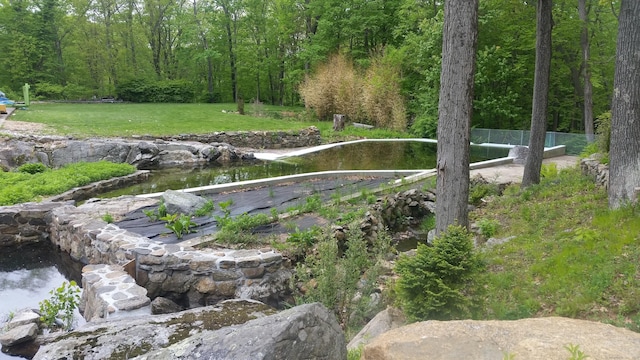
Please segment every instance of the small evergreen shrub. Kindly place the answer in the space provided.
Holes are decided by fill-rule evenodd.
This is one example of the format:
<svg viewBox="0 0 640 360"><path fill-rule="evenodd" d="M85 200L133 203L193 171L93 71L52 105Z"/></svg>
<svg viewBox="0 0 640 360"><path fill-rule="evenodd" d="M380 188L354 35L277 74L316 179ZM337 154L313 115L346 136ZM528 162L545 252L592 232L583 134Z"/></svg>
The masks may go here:
<svg viewBox="0 0 640 360"><path fill-rule="evenodd" d="M396 285L396 291L399 302L405 313L411 320L440 319L452 319L469 317L475 305L474 301L479 300L474 294L480 287L475 284L483 264L474 250L471 234L463 226L450 226L447 231L434 240L433 246L418 244L416 256L401 256L396 265L396 272L400 275Z"/></svg>

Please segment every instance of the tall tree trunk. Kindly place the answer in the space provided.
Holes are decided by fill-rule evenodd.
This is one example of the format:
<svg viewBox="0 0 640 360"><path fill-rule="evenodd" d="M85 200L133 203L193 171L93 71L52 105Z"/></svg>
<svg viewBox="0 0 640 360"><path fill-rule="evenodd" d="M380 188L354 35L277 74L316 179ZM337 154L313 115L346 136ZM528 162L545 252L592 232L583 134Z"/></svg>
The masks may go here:
<svg viewBox="0 0 640 360"><path fill-rule="evenodd" d="M589 28L588 30L588 17L589 9L587 9L587 0L579 0L578 3L579 16L582 23L581 40L581 44L583 59L583 63L584 97L583 96L584 103L583 110L585 134L588 142L594 142L594 129L593 106L593 93L591 80L590 59Z"/></svg>
<svg viewBox="0 0 640 360"><path fill-rule="evenodd" d="M470 126L472 117L475 63L477 43L478 16L478 0L447 0L445 4L441 79L439 105L437 157L437 172L436 233L445 232L448 226L456 223L468 227L469 166L470 158L469 152Z"/></svg>
<svg viewBox="0 0 640 360"><path fill-rule="evenodd" d="M610 208L617 208L628 202L637 202L637 191L640 186L640 58L640 1L634 0L622 0L619 16L619 25L616 56L616 66L614 80L614 94L612 104L612 124L609 167L610 167L608 195Z"/></svg>
<svg viewBox="0 0 640 360"><path fill-rule="evenodd" d="M229 53L230 74L232 89L233 97L233 101L236 102L238 98L237 77L237 71L236 58L234 46L234 41L233 37L234 33L232 30L232 21L233 21L230 10L228 5L223 2L221 5L226 18L225 28L227 37L227 41Z"/></svg>
<svg viewBox="0 0 640 360"><path fill-rule="evenodd" d="M536 52L532 114L529 146L529 154L526 160L522 183L522 187L526 187L540 182L540 174L544 152L544 147L546 132L546 120L548 105L548 99L550 76L551 55L552 5L552 0L538 0L537 11Z"/></svg>

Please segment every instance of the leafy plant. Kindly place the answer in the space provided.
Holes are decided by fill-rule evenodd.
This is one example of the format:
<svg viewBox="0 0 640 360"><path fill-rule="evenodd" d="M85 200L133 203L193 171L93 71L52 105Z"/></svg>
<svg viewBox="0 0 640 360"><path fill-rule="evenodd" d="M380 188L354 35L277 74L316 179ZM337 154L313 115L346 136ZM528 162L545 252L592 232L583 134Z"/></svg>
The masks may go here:
<svg viewBox="0 0 640 360"><path fill-rule="evenodd" d="M109 224L114 222L114 219L112 215L108 213L102 216L102 220Z"/></svg>
<svg viewBox="0 0 640 360"><path fill-rule="evenodd" d="M558 174L558 169L556 164L554 163L551 163L547 164L542 164L540 174L541 178L552 178L557 176Z"/></svg>
<svg viewBox="0 0 640 360"><path fill-rule="evenodd" d="M588 358L589 356L587 355L579 349L579 345L567 344L569 345L564 346L564 348L568 350L572 356L568 359L570 360L583 360Z"/></svg>
<svg viewBox="0 0 640 360"><path fill-rule="evenodd" d="M41 321L48 327L52 328L56 324L56 320L60 317L62 318L64 330L70 331L73 326L74 311L77 307L80 299L80 289L73 280L68 283L64 281L61 286L55 289L50 291L51 298L43 300L39 304L39 310L41 317Z"/></svg>
<svg viewBox="0 0 640 360"><path fill-rule="evenodd" d="M496 233L498 229L499 225L499 222L495 220L491 219L484 218L477 221L477 225L481 236L486 239L493 237Z"/></svg>
<svg viewBox="0 0 640 360"><path fill-rule="evenodd" d="M329 235L323 234L318 241L315 254L308 255L305 261L298 264L294 282L298 290L296 298L297 303L321 302L335 313L343 327L347 329L364 325L367 311L371 310L374 305L370 296L375 291L380 272L380 260L389 248L390 238L382 231L370 246L359 230L347 230L347 248L342 254L338 247L336 241Z"/></svg>
<svg viewBox="0 0 640 360"><path fill-rule="evenodd" d="M304 231L299 231L299 229L289 235L286 241L290 242L308 247L314 244L317 239L321 237L321 230L318 226L314 226Z"/></svg>
<svg viewBox="0 0 640 360"><path fill-rule="evenodd" d="M197 216L205 216L209 215L213 212L215 208L214 204L212 200L207 200L205 204L195 212L196 217Z"/></svg>
<svg viewBox="0 0 640 360"><path fill-rule="evenodd" d="M182 236L196 231L191 228L198 225L193 222L189 215L179 214L171 214L159 219L166 221L165 227L173 231L179 240Z"/></svg>
<svg viewBox="0 0 640 360"><path fill-rule="evenodd" d="M20 166L17 170L20 172L24 173L33 174L45 172L47 168L44 164L40 163L28 163Z"/></svg>
<svg viewBox="0 0 640 360"><path fill-rule="evenodd" d="M409 318L413 320L432 319L453 319L470 315L474 303L472 299L475 291L476 281L483 265L479 257L474 251L471 234L464 227L452 225L442 234L434 240L432 247L422 244L418 244L416 256L401 256L396 265L396 271L400 276L396 286L396 290L400 304Z"/></svg>

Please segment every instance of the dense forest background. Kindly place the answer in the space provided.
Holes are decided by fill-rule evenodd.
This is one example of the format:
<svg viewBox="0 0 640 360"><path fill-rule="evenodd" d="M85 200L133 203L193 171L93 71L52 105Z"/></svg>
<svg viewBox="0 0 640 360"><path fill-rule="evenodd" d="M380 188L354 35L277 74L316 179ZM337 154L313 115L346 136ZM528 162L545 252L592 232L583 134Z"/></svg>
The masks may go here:
<svg viewBox="0 0 640 360"><path fill-rule="evenodd" d="M51 0L0 0L0 89L17 98L23 83L31 84L35 95L44 99L87 99L111 96L123 98L132 97L143 88L160 88L164 94L174 92L177 97L145 99L149 101L176 100L190 102L231 102L241 98L247 102L259 101L277 105L302 105L300 85L337 54L374 87L389 87L401 97L408 124L416 133L432 133L437 122L443 14L443 0ZM612 92L617 28L618 1L588 0L555 0L553 6L553 44L548 131L583 132L585 124L584 100L585 88L593 94L593 117L609 110ZM536 14L535 1L515 0L480 0L479 32L476 68L473 127L527 129L530 125L534 71ZM587 5L579 12L578 2Z"/></svg>

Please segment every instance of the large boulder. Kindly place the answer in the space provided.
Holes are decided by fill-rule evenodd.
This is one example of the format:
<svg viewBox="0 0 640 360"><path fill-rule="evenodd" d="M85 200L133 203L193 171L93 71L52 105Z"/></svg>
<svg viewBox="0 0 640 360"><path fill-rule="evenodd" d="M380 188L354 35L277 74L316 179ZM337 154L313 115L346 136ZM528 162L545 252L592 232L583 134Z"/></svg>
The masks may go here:
<svg viewBox="0 0 640 360"><path fill-rule="evenodd" d="M207 200L199 196L190 193L172 190L167 190L162 195L162 199L164 202L168 214L184 214L189 215L193 214L207 204Z"/></svg>
<svg viewBox="0 0 640 360"><path fill-rule="evenodd" d="M379 313L370 321L365 326L347 345L347 350L356 349L367 344L380 335L396 328L406 325L407 320L402 311L396 308L389 307Z"/></svg>
<svg viewBox="0 0 640 360"><path fill-rule="evenodd" d="M555 317L526 319L511 321L475 321L471 320L453 321L427 321L413 324L395 329L379 336L364 348L363 359L369 360L432 359L436 360L471 359L481 360L511 358L522 360L532 359L549 360L571 358L581 352L590 359L640 359L640 334L610 325L589 321Z"/></svg>
<svg viewBox="0 0 640 360"><path fill-rule="evenodd" d="M347 353L344 335L333 314L320 304L316 303L299 306L276 314L274 310L259 302L246 300L231 300L213 306L194 309L172 314L123 318L90 323L75 331L45 342L33 359L37 360L52 359L72 359L79 358L87 360L113 358L159 359L328 359L346 359Z"/></svg>
<svg viewBox="0 0 640 360"><path fill-rule="evenodd" d="M268 317L253 320L241 325L223 328L219 330L202 332L163 349L150 352L136 358L140 360L163 359L225 359L248 360L287 359L317 359L338 360L347 358L346 344L344 334L337 322L334 315L318 302L299 306Z"/></svg>
<svg viewBox="0 0 640 360"><path fill-rule="evenodd" d="M34 357L35 360L61 359L81 359L92 360L114 358L130 358L172 345L196 335L201 332L218 329L227 326L239 324L275 313L275 310L260 302L247 300L233 300L220 303L214 306L203 307L167 315L145 315L102 320L89 323L70 333L62 334L52 338L39 338L38 341L44 343Z"/></svg>

